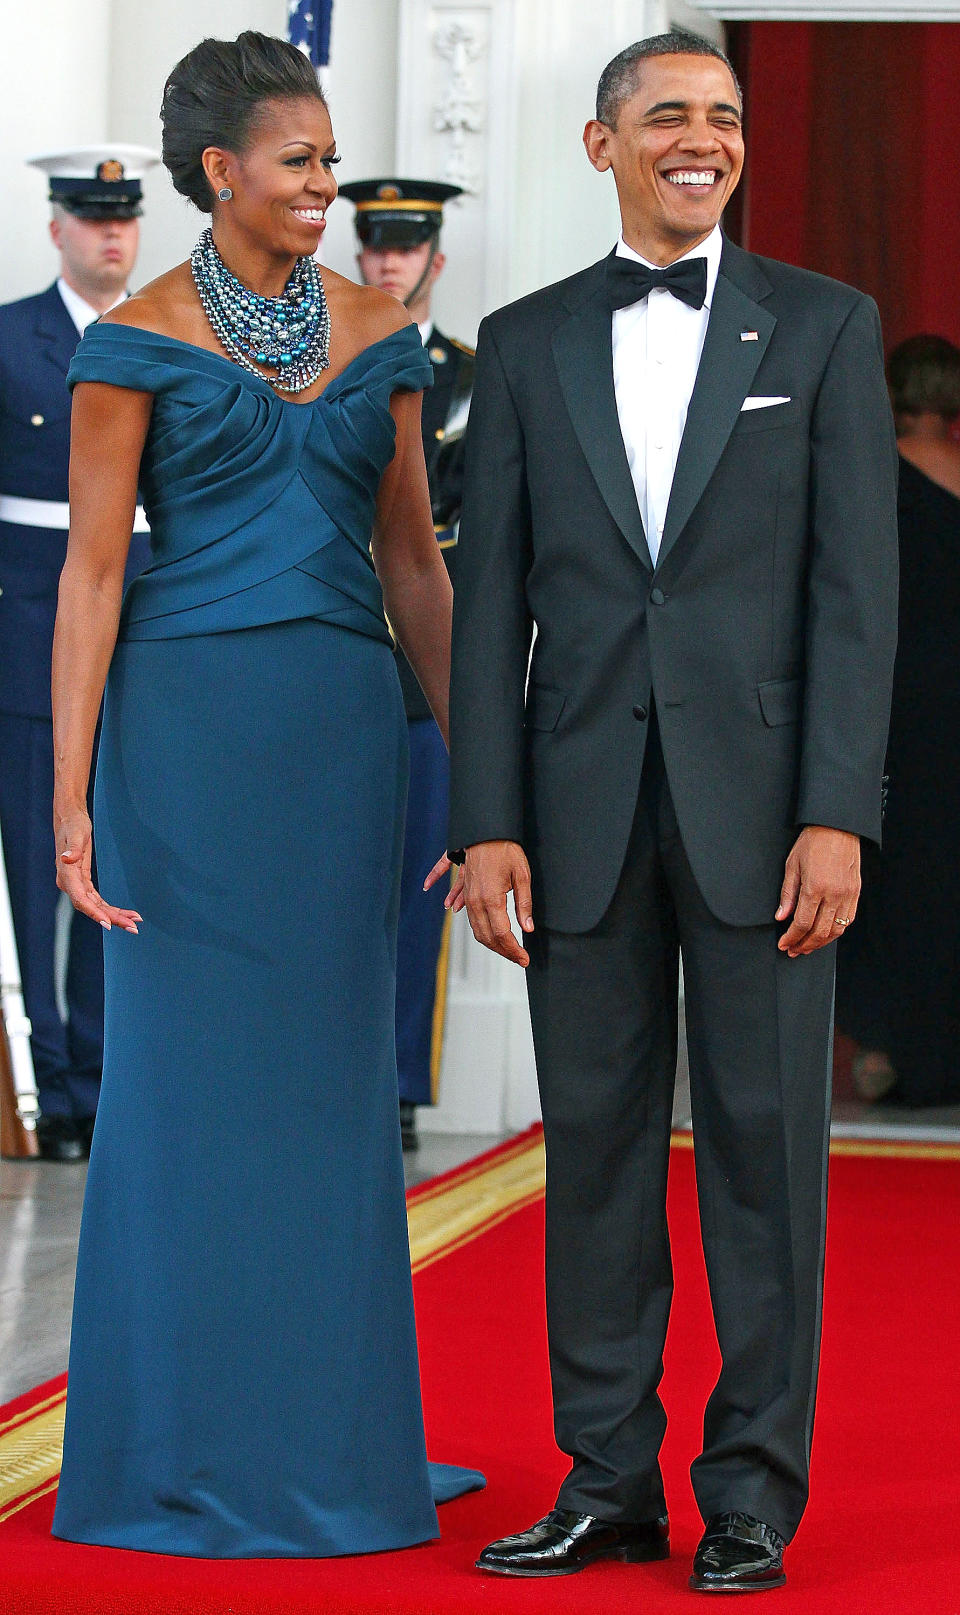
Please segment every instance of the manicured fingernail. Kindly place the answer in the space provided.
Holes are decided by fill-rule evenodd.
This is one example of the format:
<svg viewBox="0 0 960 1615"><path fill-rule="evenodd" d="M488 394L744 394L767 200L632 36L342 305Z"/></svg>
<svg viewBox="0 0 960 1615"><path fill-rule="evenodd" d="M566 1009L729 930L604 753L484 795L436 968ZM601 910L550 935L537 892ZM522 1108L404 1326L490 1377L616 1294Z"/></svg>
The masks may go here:
<svg viewBox="0 0 960 1615"><path fill-rule="evenodd" d="M100 923L103 929L109 931L112 929L111 922L103 920Z"/></svg>
<svg viewBox="0 0 960 1615"><path fill-rule="evenodd" d="M132 916L133 919L141 924L143 921L143 917L138 913L134 912Z"/></svg>
<svg viewBox="0 0 960 1615"><path fill-rule="evenodd" d="M139 935L138 929L136 925L132 925L128 928L130 933L135 935Z"/></svg>

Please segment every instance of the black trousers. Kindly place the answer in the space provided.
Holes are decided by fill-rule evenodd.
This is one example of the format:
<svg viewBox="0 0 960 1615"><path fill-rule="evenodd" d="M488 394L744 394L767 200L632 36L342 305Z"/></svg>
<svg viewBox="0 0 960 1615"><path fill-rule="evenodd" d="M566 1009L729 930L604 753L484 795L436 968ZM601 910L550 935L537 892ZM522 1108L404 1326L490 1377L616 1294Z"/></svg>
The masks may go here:
<svg viewBox="0 0 960 1615"><path fill-rule="evenodd" d="M693 1487L703 1518L732 1508L751 1513L791 1539L806 1503L820 1332L835 946L792 961L777 951L778 926L734 928L715 919L699 893L682 846L654 720L629 848L617 891L601 923L587 934L535 931L527 976L547 1150L547 1306L557 1442L573 1461L557 1505L611 1520L647 1520L665 1508L658 1454L667 1421L658 1393L672 1288L665 1196L677 1048L678 962L682 952L700 1218L722 1369L705 1413L703 1450L692 1466Z"/></svg>

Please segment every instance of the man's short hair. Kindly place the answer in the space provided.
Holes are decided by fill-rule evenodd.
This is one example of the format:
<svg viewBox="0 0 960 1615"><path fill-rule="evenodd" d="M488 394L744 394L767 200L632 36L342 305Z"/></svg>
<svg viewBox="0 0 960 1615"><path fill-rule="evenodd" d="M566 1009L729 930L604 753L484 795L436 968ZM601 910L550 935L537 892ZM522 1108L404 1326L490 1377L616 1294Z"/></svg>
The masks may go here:
<svg viewBox="0 0 960 1615"><path fill-rule="evenodd" d="M611 128L615 128L622 105L633 96L638 86L640 63L651 58L669 55L690 55L716 58L727 67L735 85L739 102L742 108L742 92L731 62L722 49L706 38L683 29L649 37L627 47L608 63L600 78L597 91L596 118Z"/></svg>
<svg viewBox="0 0 960 1615"><path fill-rule="evenodd" d="M887 375L893 408L896 414L938 414L949 420L960 414L960 350L944 337L931 334L919 334L902 342L890 353L887 366Z"/></svg>

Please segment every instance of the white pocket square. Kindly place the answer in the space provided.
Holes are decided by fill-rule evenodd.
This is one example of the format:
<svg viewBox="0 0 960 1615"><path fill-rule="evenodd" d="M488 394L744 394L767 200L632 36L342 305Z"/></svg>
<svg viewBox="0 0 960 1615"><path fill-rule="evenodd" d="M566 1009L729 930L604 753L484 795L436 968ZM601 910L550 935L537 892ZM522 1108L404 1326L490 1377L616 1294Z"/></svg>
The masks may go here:
<svg viewBox="0 0 960 1615"><path fill-rule="evenodd" d="M781 405L792 401L790 397L768 397L756 396L746 398L741 407L741 412Z"/></svg>

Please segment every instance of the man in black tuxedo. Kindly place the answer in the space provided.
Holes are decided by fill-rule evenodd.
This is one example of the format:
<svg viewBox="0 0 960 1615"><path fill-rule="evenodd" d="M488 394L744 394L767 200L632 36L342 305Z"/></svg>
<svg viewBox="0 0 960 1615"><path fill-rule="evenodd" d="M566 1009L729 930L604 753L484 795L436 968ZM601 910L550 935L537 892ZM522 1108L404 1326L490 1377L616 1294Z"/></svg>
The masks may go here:
<svg viewBox="0 0 960 1615"><path fill-rule="evenodd" d="M782 1584L782 1554L805 1508L819 1343L835 947L857 909L860 837L877 842L896 627L895 450L875 304L852 288L742 251L721 236L718 221L743 167L740 93L728 61L706 40L668 35L632 46L606 68L584 140L591 163L616 179L624 234L609 259L494 314L481 327L467 454L453 649L451 847L465 850L463 895L478 939L526 968L547 1148L547 1298L557 1440L573 1461L554 1510L532 1528L484 1549L481 1568L511 1575L566 1574L597 1558L659 1559L669 1548L658 1453L666 1423L658 1392L672 1281L664 1202L676 1054L678 959L682 952L701 1225L723 1367L709 1403L692 1483L706 1524L690 1585L699 1590L746 1590ZM512 889L524 945L512 934L505 900Z"/></svg>

